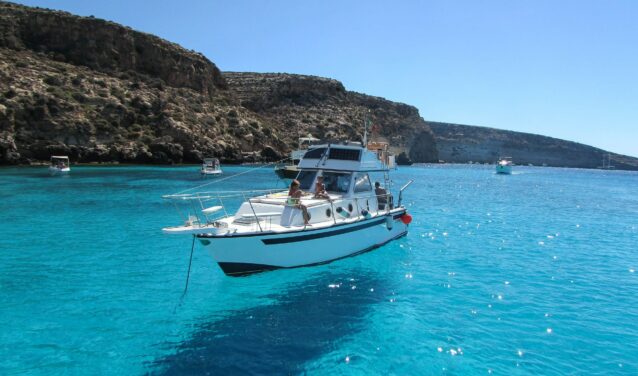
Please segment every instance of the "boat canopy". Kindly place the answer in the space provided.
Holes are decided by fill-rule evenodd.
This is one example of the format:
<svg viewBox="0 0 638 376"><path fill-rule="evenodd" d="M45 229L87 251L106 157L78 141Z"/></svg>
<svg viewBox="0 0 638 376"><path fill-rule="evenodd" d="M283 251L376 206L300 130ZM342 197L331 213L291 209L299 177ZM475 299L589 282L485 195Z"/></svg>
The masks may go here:
<svg viewBox="0 0 638 376"><path fill-rule="evenodd" d="M320 139L314 137L310 134L308 134L307 137L303 137L299 138L299 145L305 144L309 144L315 142L320 141Z"/></svg>
<svg viewBox="0 0 638 376"><path fill-rule="evenodd" d="M68 161L69 159L69 157L67 156L51 156L51 160L64 160Z"/></svg>
<svg viewBox="0 0 638 376"><path fill-rule="evenodd" d="M350 144L333 144L315 145L307 151L299 164L299 169L316 169L342 171L386 171L389 169L378 159L377 154L362 147L360 143L354 143Z"/></svg>

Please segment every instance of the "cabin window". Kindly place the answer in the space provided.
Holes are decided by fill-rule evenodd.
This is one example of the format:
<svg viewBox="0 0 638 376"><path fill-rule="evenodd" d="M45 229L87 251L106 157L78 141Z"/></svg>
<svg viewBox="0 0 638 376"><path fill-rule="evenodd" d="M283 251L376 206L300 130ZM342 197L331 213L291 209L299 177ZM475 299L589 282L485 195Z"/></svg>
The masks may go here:
<svg viewBox="0 0 638 376"><path fill-rule="evenodd" d="M315 148L317 149L312 149L307 151L304 156L305 159L319 159L322 157L326 150L326 148Z"/></svg>
<svg viewBox="0 0 638 376"><path fill-rule="evenodd" d="M317 172L315 171L303 170L301 171L300 171L296 179L300 182L300 189L303 190L310 190L315 179L316 174Z"/></svg>
<svg viewBox="0 0 638 376"><path fill-rule="evenodd" d="M368 192L372 190L372 188L369 177L367 173L357 173L355 177L355 181L354 190L355 193L364 192Z"/></svg>
<svg viewBox="0 0 638 376"><path fill-rule="evenodd" d="M347 193L349 190L352 174L353 173L347 173L329 172L323 171L324 183L327 191L332 192L343 193Z"/></svg>
<svg viewBox="0 0 638 376"><path fill-rule="evenodd" d="M360 160L360 150L356 149L348 149L330 148L329 155L329 159L337 160L358 161Z"/></svg>

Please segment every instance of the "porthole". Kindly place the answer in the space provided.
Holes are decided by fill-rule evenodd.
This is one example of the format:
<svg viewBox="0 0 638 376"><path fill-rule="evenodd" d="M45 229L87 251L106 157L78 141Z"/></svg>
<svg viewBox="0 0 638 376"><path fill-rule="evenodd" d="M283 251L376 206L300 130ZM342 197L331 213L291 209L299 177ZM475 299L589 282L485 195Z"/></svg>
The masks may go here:
<svg viewBox="0 0 638 376"><path fill-rule="evenodd" d="M330 208L329 208L327 209L326 210L326 215L329 219L331 217L332 213Z"/></svg>
<svg viewBox="0 0 638 376"><path fill-rule="evenodd" d="M353 207L351 203L349 203L348 206L348 211L352 212L353 211Z"/></svg>

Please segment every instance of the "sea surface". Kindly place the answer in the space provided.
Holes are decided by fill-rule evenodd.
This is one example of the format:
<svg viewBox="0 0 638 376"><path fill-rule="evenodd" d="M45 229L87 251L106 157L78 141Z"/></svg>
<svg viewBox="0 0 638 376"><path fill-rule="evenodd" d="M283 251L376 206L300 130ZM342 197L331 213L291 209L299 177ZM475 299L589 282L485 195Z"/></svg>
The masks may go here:
<svg viewBox="0 0 638 376"><path fill-rule="evenodd" d="M183 374L450 375L638 375L638 172L516 167L512 176L495 175L493 166L461 165L430 165L401 168L393 174L397 187L411 178L416 182L405 191L405 201L414 219L407 236L368 253L321 266L269 272L242 278L226 277L203 248L195 247L188 291L182 299L188 268L191 238L163 235L160 228L181 223L182 218L173 206L160 196L203 184L196 166L166 167L73 167L70 176L50 177L45 168L0 168L0 375ZM232 190L283 187L270 168L224 167L225 175L242 174L212 184L205 189Z"/></svg>

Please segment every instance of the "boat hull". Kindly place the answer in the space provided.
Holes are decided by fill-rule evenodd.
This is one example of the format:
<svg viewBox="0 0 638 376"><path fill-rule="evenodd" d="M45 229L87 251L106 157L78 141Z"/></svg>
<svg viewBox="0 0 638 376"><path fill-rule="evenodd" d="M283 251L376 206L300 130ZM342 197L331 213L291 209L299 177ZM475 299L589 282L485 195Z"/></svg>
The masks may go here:
<svg viewBox="0 0 638 376"><path fill-rule="evenodd" d="M310 227L305 230L280 234L224 236L198 235L200 241L227 275L237 276L284 268L291 268L323 264L336 260L369 251L407 234L408 225L403 222L401 217L405 214L405 209L394 211L387 215L350 223L336 225L328 228L314 229Z"/></svg>
<svg viewBox="0 0 638 376"><path fill-rule="evenodd" d="M66 174L70 173L70 169L69 167L61 168L53 167L49 167L49 172L51 175Z"/></svg>
<svg viewBox="0 0 638 376"><path fill-rule="evenodd" d="M282 179L295 179L299 173L299 169L295 166L285 166L283 167L277 168L275 169L275 173Z"/></svg>
<svg viewBox="0 0 638 376"><path fill-rule="evenodd" d="M200 171L201 175L214 176L218 176L223 174L224 173L220 170L211 170L205 171L207 170L202 170Z"/></svg>
<svg viewBox="0 0 638 376"><path fill-rule="evenodd" d="M496 173L499 174L507 174L507 175L511 174L512 170L512 167L509 165L497 165L496 168Z"/></svg>

